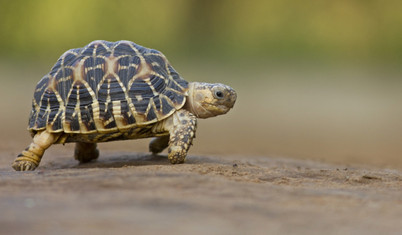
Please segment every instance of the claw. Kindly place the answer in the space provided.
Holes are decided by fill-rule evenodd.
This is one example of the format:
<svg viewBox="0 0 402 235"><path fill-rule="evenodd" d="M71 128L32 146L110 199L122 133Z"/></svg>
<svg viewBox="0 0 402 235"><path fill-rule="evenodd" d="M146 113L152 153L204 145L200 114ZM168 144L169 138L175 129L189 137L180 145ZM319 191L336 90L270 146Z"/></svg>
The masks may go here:
<svg viewBox="0 0 402 235"><path fill-rule="evenodd" d="M13 168L17 171L32 171L36 169L38 165L33 162L29 161L15 161L12 165Z"/></svg>

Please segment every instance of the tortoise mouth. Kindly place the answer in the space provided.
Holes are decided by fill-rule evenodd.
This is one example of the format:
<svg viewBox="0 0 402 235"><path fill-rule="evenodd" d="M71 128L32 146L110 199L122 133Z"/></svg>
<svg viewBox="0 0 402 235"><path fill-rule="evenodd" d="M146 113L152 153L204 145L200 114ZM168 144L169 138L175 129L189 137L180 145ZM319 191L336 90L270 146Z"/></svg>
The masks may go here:
<svg viewBox="0 0 402 235"><path fill-rule="evenodd" d="M235 90L231 88L231 90L229 92L230 94L228 98L228 106L229 108L233 108L235 103L237 99L237 94Z"/></svg>

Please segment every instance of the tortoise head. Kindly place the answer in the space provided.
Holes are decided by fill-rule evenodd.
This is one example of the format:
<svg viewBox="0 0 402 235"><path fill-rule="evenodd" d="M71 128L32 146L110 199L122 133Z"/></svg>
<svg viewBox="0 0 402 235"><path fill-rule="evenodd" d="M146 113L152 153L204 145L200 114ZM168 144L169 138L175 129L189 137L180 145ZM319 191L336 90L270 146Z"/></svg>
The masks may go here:
<svg viewBox="0 0 402 235"><path fill-rule="evenodd" d="M187 109L194 114L197 118L207 118L216 116L221 115L226 113L233 107L237 97L236 93L234 89L226 85L218 83L213 84L209 83L204 83L194 82L189 84L189 96L187 102Z"/></svg>

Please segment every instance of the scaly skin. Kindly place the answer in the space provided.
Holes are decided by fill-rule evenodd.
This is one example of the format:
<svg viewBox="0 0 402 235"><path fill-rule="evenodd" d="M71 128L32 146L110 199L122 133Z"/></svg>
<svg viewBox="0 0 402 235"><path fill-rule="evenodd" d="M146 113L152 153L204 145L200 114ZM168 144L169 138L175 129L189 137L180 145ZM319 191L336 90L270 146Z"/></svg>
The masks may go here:
<svg viewBox="0 0 402 235"><path fill-rule="evenodd" d="M161 136L155 138L151 141L149 145L149 149L153 154L157 154L161 152L168 147L168 158L172 164L178 164L184 162L188 151L191 145L192 145L192 141L195 136L196 127L197 121L195 116L187 110L183 109L179 110L170 117L163 122L161 128L169 133L169 135Z"/></svg>
<svg viewBox="0 0 402 235"><path fill-rule="evenodd" d="M54 133L50 133L46 131L41 131L35 134L33 141L26 150L19 154L12 165L13 168L17 171L30 171L35 170L38 166L40 162L45 150L51 146L58 138L61 134Z"/></svg>
<svg viewBox="0 0 402 235"><path fill-rule="evenodd" d="M184 110L178 110L173 116L173 127L169 130L170 134L169 143L168 154L168 158L172 164L183 163L189 149L192 144L192 141L195 136L197 122L196 118L193 114L188 111L183 109Z"/></svg>
<svg viewBox="0 0 402 235"><path fill-rule="evenodd" d="M80 163L84 163L89 162L98 158L99 154L99 150L97 148L97 144L95 143L89 143L77 142L76 145L74 154L74 158L80 162Z"/></svg>

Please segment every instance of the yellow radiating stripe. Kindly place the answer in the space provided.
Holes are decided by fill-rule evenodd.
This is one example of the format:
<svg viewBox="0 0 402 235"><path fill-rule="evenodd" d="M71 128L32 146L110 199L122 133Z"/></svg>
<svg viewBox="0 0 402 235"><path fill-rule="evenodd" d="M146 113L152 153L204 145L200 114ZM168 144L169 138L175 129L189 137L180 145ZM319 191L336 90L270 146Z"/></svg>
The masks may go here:
<svg viewBox="0 0 402 235"><path fill-rule="evenodd" d="M48 127L49 123L49 119L50 109L51 111L50 106L50 100L48 97L48 101L45 113L46 119L46 130Z"/></svg>
<svg viewBox="0 0 402 235"><path fill-rule="evenodd" d="M61 97L56 88L56 82L54 78L53 77L52 84L51 88L55 95L58 101L59 105L59 109L54 118L51 124L50 125L51 128L49 129L48 127L48 131L51 132L57 132L63 130L63 125L61 126L61 130L59 129L55 131L54 131L52 127L53 127L60 114L65 112L65 106L64 102Z"/></svg>
<svg viewBox="0 0 402 235"><path fill-rule="evenodd" d="M115 117L116 125L118 129L126 129L133 125L128 126L124 124L124 118L121 114L121 102L119 101L113 101L112 104L113 116ZM125 95L125 99L128 103L130 108L130 104L132 105L130 101L130 99L128 95L127 89L124 85L119 76L112 70L108 72L115 78ZM117 64L118 59L119 59L126 56L124 55L120 56L115 58L117 59L113 62ZM129 112L128 116L129 116L133 115L132 110L129 110ZM121 67L116 70L122 69L122 67ZM110 92L110 87L109 90Z"/></svg>
<svg viewBox="0 0 402 235"><path fill-rule="evenodd" d="M91 96L92 98L92 104L91 102L92 110L92 119L94 122L96 129L101 128L104 126L99 126L100 121L99 114L99 105L98 101L94 92L90 86L85 80L83 83L83 85L84 85ZM97 130L91 130L86 132L89 133L97 132ZM96 113L95 111L96 109Z"/></svg>
<svg viewBox="0 0 402 235"><path fill-rule="evenodd" d="M124 121L124 118L121 113L121 101L113 101L112 106L113 112L113 116L116 122L116 125L119 130L123 130L128 128Z"/></svg>
<svg viewBox="0 0 402 235"><path fill-rule="evenodd" d="M151 89L153 93L154 96L158 96L159 94L155 89L150 80L150 78L148 78L144 79L144 80Z"/></svg>
<svg viewBox="0 0 402 235"><path fill-rule="evenodd" d="M164 56L161 52L159 53L145 53L144 56L151 55L160 57L160 58L166 62L167 62L167 59L165 55Z"/></svg>
<svg viewBox="0 0 402 235"><path fill-rule="evenodd" d="M40 91L46 86L48 86L48 84L44 83L46 84L44 84L40 87L34 90L36 91L34 91L35 93ZM49 80L51 79L49 78L48 78Z"/></svg>
<svg viewBox="0 0 402 235"><path fill-rule="evenodd" d="M102 130L104 130L104 127L103 122L100 118L100 115L99 104L97 101L96 103L92 103L92 109L94 121L95 122L95 126L98 132Z"/></svg>
<svg viewBox="0 0 402 235"><path fill-rule="evenodd" d="M80 127L80 133L87 133L88 131L88 130L87 126L83 123L81 110L80 106L80 102L79 89L80 86L77 85L77 103L75 109L78 114L78 118Z"/></svg>
<svg viewBox="0 0 402 235"><path fill-rule="evenodd" d="M74 118L76 116L78 116L78 121L80 126L79 130L76 130L72 131L70 125L70 133L79 133L81 132L83 123L82 122L80 108L80 102L79 89L79 85L75 85L77 89L76 91L77 99L77 103L76 103L74 108L74 112L72 116Z"/></svg>
<svg viewBox="0 0 402 235"><path fill-rule="evenodd" d="M159 63L157 62L152 62L151 65L154 66L161 67Z"/></svg>
<svg viewBox="0 0 402 235"><path fill-rule="evenodd" d="M39 129L37 126L37 123L40 111L40 107L42 106L42 102L44 98L45 92L46 94L46 88L45 90L42 94L40 100L39 107L38 112L39 110L37 117L36 115L35 124L35 129ZM45 85L48 85L50 80L51 79L49 79L47 84ZM44 128L39 128L41 129L45 129L46 128L46 124ZM46 115L46 112L45 113ZM46 120L47 122L47 119Z"/></svg>
<svg viewBox="0 0 402 235"><path fill-rule="evenodd" d="M104 121L104 126L106 126L113 122L114 121L115 121L114 117L112 115L108 120ZM116 128L108 128L108 130L112 130Z"/></svg>

